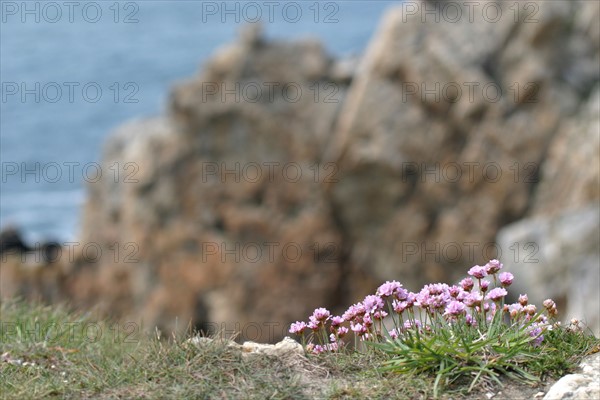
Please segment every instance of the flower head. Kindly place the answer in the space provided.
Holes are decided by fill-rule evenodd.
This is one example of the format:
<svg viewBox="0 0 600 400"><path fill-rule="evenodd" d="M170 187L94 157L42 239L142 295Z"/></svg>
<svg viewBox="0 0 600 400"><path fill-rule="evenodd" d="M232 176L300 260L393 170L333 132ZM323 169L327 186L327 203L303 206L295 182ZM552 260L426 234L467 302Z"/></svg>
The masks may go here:
<svg viewBox="0 0 600 400"><path fill-rule="evenodd" d="M486 268L483 266L476 265L469 269L468 274L478 279L480 279L484 278L487 274Z"/></svg>
<svg viewBox="0 0 600 400"><path fill-rule="evenodd" d="M400 314L408 308L408 304L406 301L402 301L394 300L392 303L393 310L397 313Z"/></svg>
<svg viewBox="0 0 600 400"><path fill-rule="evenodd" d="M505 288L494 288L486 295L486 299L494 301L498 301L504 297L508 294Z"/></svg>
<svg viewBox="0 0 600 400"><path fill-rule="evenodd" d="M412 307L415 304L416 300L416 294L412 292L409 292L407 296L406 300L408 307Z"/></svg>
<svg viewBox="0 0 600 400"><path fill-rule="evenodd" d="M499 278L502 285L502 286L507 287L511 285L514 279L514 275L512 273L508 272L503 272L499 274Z"/></svg>
<svg viewBox="0 0 600 400"><path fill-rule="evenodd" d="M301 335L303 334L305 329L309 326L304 322L296 321L296 322L291 324L289 331L290 333L295 334Z"/></svg>
<svg viewBox="0 0 600 400"><path fill-rule="evenodd" d="M422 325L421 321L419 319L416 319L412 320L405 320L403 327L406 329L410 329L415 327L420 328Z"/></svg>
<svg viewBox="0 0 600 400"><path fill-rule="evenodd" d="M518 300L519 304L523 305L521 306L526 306L528 303L528 298L527 294L520 294Z"/></svg>
<svg viewBox="0 0 600 400"><path fill-rule="evenodd" d="M497 259L493 259L488 262L485 266L485 267L487 274L492 275L496 273L501 269L503 268L503 264L499 261Z"/></svg>
<svg viewBox="0 0 600 400"><path fill-rule="evenodd" d="M485 293L488 290L490 283L489 281L484 279L480 281L480 287L481 291Z"/></svg>
<svg viewBox="0 0 600 400"><path fill-rule="evenodd" d="M431 284L423 287L423 289L417 294L416 299L418 303L418 306L424 309L440 309L444 308L451 298L449 291L449 286L446 284Z"/></svg>
<svg viewBox="0 0 600 400"><path fill-rule="evenodd" d="M532 343L534 347L538 347L542 342L544 338L543 334L542 336L543 331L542 327L540 327L538 323L533 323L530 328L529 335L530 337L534 338L532 342Z"/></svg>
<svg viewBox="0 0 600 400"><path fill-rule="evenodd" d="M515 303L510 305L509 304L508 311L509 313L511 318L516 318L519 314L523 312L524 310L523 306L519 303Z"/></svg>
<svg viewBox="0 0 600 400"><path fill-rule="evenodd" d="M546 309L549 315L553 316L558 314L556 304L553 300L549 299L546 299L543 303L543 305Z"/></svg>
<svg viewBox="0 0 600 400"><path fill-rule="evenodd" d="M377 320L383 320L388 314L387 312L383 310L378 310L380 311L376 311L373 315L373 318Z"/></svg>
<svg viewBox="0 0 600 400"><path fill-rule="evenodd" d="M323 308L318 308L313 311L313 316L317 321L321 322L324 322L330 318L331 314L327 309Z"/></svg>
<svg viewBox="0 0 600 400"><path fill-rule="evenodd" d="M546 299L543 303L543 305L546 309L548 313L548 314L553 316L558 314L556 304L553 300L549 299Z"/></svg>
<svg viewBox="0 0 600 400"><path fill-rule="evenodd" d="M491 316L495 315L497 307L496 308L496 303L486 303L488 302L484 303L483 308L486 312L489 311L491 311ZM491 321L491 317L490 319L487 321Z"/></svg>
<svg viewBox="0 0 600 400"><path fill-rule="evenodd" d="M466 313L466 308L465 304L459 301L452 300L446 307L444 316L445 315L456 316Z"/></svg>
<svg viewBox="0 0 600 400"><path fill-rule="evenodd" d="M344 321L344 320L342 317L338 316L333 316L331 320L331 326L333 327L337 327L341 325Z"/></svg>
<svg viewBox="0 0 600 400"><path fill-rule="evenodd" d="M382 300L380 296L374 295L367 295L363 301L363 303L364 307L367 313L373 313L376 311L383 309L384 305L384 301Z"/></svg>
<svg viewBox="0 0 600 400"><path fill-rule="evenodd" d="M347 327L342 326L338 328L337 333L337 337L341 338L345 336L349 331Z"/></svg>
<svg viewBox="0 0 600 400"><path fill-rule="evenodd" d="M402 290L405 298L406 294L406 290L402 289L402 288L402 284L396 281L387 281L379 287L376 292L377 295L383 297L387 297L398 294Z"/></svg>
<svg viewBox="0 0 600 400"><path fill-rule="evenodd" d="M483 296L477 291L469 293L464 300L464 304L469 307L474 307L480 305L483 300Z"/></svg>
<svg viewBox="0 0 600 400"><path fill-rule="evenodd" d="M461 287L455 285L448 287L448 294L453 298L457 298L459 294L463 291Z"/></svg>
<svg viewBox="0 0 600 400"><path fill-rule="evenodd" d="M361 316L365 314L366 311L364 306L363 303L356 303L348 308L348 309L342 316L342 318L346 321L351 321L357 317L357 316Z"/></svg>
<svg viewBox="0 0 600 400"><path fill-rule="evenodd" d="M467 277L469 278L464 278L464 279L459 282L461 283L459 283L463 289L463 290L468 291L469 291L474 287L474 283L472 279L473 278Z"/></svg>
<svg viewBox="0 0 600 400"><path fill-rule="evenodd" d="M543 306L547 309L548 309L556 305L554 301L550 299L546 299L545 301L544 299Z"/></svg>
<svg viewBox="0 0 600 400"><path fill-rule="evenodd" d="M528 304L528 305L524 307L524 312L531 316L532 316L536 314L537 310L536 306L533 304Z"/></svg>
<svg viewBox="0 0 600 400"><path fill-rule="evenodd" d="M355 323L351 322L350 325L351 330L356 334L359 336L361 336L367 333L367 327L359 323Z"/></svg>
<svg viewBox="0 0 600 400"><path fill-rule="evenodd" d="M307 325L307 327L314 331L317 331L319 328L321 324L317 321L314 318L314 316L310 316L309 318L309 322Z"/></svg>

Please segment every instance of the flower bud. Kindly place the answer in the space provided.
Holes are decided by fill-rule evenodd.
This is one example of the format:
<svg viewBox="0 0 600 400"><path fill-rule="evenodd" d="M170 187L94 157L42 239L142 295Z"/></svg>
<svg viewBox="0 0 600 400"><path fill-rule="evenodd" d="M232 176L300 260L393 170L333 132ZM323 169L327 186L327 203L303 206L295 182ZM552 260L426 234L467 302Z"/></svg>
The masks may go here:
<svg viewBox="0 0 600 400"><path fill-rule="evenodd" d="M550 308L555 307L555 303L554 301L550 299L546 299L545 301L544 299L543 305L547 310L552 309Z"/></svg>
<svg viewBox="0 0 600 400"><path fill-rule="evenodd" d="M527 314L531 316L535 315L535 314L537 310L535 305L531 304L526 306L525 307L524 309Z"/></svg>
<svg viewBox="0 0 600 400"><path fill-rule="evenodd" d="M522 306L526 306L528 303L528 298L527 294L523 294L519 296L518 301Z"/></svg>

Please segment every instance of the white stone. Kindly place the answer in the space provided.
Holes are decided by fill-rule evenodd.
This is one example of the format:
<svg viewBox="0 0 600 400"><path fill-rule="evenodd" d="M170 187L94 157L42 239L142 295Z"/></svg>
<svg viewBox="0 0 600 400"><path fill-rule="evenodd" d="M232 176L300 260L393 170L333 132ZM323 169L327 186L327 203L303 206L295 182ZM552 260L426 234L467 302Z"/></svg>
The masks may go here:
<svg viewBox="0 0 600 400"><path fill-rule="evenodd" d="M600 399L600 353L597 353L584 360L581 364L582 373L570 374L565 376L555 383L543 399L544 400L566 400L570 399L595 400Z"/></svg>
<svg viewBox="0 0 600 400"><path fill-rule="evenodd" d="M268 344L262 344L249 341L245 342L242 346L242 350L244 353L272 355L278 357L284 357L292 355L297 355L301 356L304 355L304 350L301 344L286 336L283 340L274 345Z"/></svg>
<svg viewBox="0 0 600 400"><path fill-rule="evenodd" d="M247 341L241 345L231 340L226 340L227 346L241 351L244 355L256 354L269 355L281 358L295 355L300 356L304 356L304 350L301 344L294 340L286 336L283 340L275 344L266 344ZM208 345L214 342L214 339L210 338L197 336L189 339L187 342L198 347Z"/></svg>

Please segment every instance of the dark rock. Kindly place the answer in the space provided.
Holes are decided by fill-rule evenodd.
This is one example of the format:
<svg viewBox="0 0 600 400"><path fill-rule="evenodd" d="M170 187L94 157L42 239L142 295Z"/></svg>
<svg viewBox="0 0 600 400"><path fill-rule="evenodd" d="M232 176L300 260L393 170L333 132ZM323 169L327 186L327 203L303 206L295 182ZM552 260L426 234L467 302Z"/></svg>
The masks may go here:
<svg viewBox="0 0 600 400"><path fill-rule="evenodd" d="M8 227L0 232L0 255L7 253L19 254L30 251L31 249L23 240L21 234L19 230L13 227Z"/></svg>

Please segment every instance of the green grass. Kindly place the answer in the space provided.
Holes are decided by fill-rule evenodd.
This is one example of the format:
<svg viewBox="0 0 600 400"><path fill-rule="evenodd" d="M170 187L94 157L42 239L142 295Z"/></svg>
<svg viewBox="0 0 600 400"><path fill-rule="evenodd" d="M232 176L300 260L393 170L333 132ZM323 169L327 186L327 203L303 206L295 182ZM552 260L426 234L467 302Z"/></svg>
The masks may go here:
<svg viewBox="0 0 600 400"><path fill-rule="evenodd" d="M186 343L186 335L158 339L155 335L119 328L107 321L95 321L91 316L70 312L65 307L34 305L17 301L2 303L0 309L0 355L0 397L12 399L47 398L156 398L239 399L432 399L435 374L427 373L398 374L384 371L380 368L390 356L373 348L361 353L354 352L325 354L301 359L285 360L264 356L247 357L218 340L200 347ZM590 336L561 329L548 334L540 358L527 365L527 370L542 381L558 377L571 371L584 355L598 348L600 341ZM453 398L481 398L481 391L468 394L458 385L449 388ZM525 386L518 386L518 392L530 397ZM503 380L504 385L522 385L521 383Z"/></svg>

